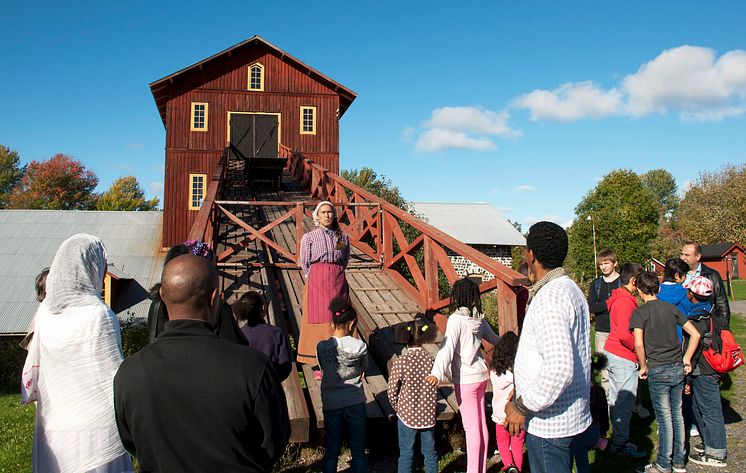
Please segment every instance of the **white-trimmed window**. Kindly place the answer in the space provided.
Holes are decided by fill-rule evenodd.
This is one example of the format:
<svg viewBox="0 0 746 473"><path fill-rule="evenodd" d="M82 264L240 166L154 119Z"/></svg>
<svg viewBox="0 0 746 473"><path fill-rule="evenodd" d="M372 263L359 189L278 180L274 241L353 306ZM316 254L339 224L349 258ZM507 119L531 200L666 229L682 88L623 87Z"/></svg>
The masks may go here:
<svg viewBox="0 0 746 473"><path fill-rule="evenodd" d="M189 177L190 186L189 201L189 210L199 210L205 197L206 190L207 174L190 174Z"/></svg>
<svg viewBox="0 0 746 473"><path fill-rule="evenodd" d="M205 102L192 102L191 113L191 118L190 127L191 131L208 131L208 110L209 104Z"/></svg>
<svg viewBox="0 0 746 473"><path fill-rule="evenodd" d="M300 134L305 134L316 135L316 107L310 106L301 106L300 111Z"/></svg>
<svg viewBox="0 0 746 473"><path fill-rule="evenodd" d="M264 91L264 66L259 63L253 63L248 68L248 90L253 91Z"/></svg>

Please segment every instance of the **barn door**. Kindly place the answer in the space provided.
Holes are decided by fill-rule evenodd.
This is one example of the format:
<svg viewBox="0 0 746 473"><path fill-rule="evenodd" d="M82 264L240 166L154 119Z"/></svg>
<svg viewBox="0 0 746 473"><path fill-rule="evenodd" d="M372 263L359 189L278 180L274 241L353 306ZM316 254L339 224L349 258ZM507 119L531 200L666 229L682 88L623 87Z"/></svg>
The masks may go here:
<svg viewBox="0 0 746 473"><path fill-rule="evenodd" d="M235 152L242 158L276 158L278 155L278 117L274 115L248 114L232 114L230 126L230 140Z"/></svg>

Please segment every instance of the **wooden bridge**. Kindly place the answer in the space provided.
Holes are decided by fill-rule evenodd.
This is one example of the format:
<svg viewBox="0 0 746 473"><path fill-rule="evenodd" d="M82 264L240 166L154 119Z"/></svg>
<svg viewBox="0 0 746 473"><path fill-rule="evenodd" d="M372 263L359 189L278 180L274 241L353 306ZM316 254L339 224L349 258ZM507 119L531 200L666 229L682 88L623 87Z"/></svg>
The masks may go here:
<svg viewBox="0 0 746 473"><path fill-rule="evenodd" d="M389 203L281 145L280 157L288 159L280 181L264 187L245 178L243 161L235 157L230 148L226 148L210 181L205 198L188 238L211 242L214 248L224 297L230 303L249 290L263 291L268 302L268 322L285 329L294 348L299 332L304 281L298 262L300 239L311 227L311 210L320 199L335 202L341 226L349 236L353 251L346 271L352 303L359 315L358 329L369 348L369 363L364 385L369 418L386 418L394 415L386 394L388 369L404 347L394 343L394 325L412 320L417 312L430 311L442 333L447 319L439 313L448 307L448 286L459 278L447 253L463 256L496 276L479 287L482 292L497 290L500 333L517 328L516 287L527 282L523 276ZM308 441L310 424L314 420L318 428L323 428L323 415L319 382L313 378L309 366L303 365L283 382L292 425L291 443ZM439 390L438 420L451 419L458 410L452 385L442 385ZM424 348L435 357L441 335L435 343Z"/></svg>

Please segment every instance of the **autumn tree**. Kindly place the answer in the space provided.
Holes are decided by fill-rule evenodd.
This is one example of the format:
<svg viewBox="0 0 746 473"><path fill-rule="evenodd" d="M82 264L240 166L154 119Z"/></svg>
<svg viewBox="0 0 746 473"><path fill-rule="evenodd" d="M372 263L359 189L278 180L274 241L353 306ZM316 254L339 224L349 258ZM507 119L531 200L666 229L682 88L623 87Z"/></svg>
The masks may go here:
<svg viewBox="0 0 746 473"><path fill-rule="evenodd" d="M158 197L146 201L144 193L136 177L130 175L116 179L108 190L101 195L97 202L96 207L99 210L116 211L142 211L157 210L159 203Z"/></svg>
<svg viewBox="0 0 746 473"><path fill-rule="evenodd" d="M677 217L678 223L684 233L691 239L701 244L732 242L742 244L746 243L746 164L742 163L738 165L727 165L718 171L701 173L699 179L689 188L681 202Z"/></svg>
<svg viewBox="0 0 746 473"><path fill-rule="evenodd" d="M8 203L9 196L12 190L20 181L23 176L25 168L20 166L20 156L16 150L12 150L8 147L0 145L0 208L5 208Z"/></svg>
<svg viewBox="0 0 746 473"><path fill-rule="evenodd" d="M19 184L13 190L9 199L9 207L19 209L83 210L94 209L97 196L93 193L98 181L97 176L80 162L68 155L58 153L46 161L31 161L28 165L25 173Z"/></svg>
<svg viewBox="0 0 746 473"><path fill-rule="evenodd" d="M594 275L593 227L595 223L597 249L614 249L620 262L643 262L650 257L650 246L657 233L659 217L659 201L651 190L644 185L640 176L630 170L621 169L612 171L603 178L594 189L590 190L575 209L576 218L569 230L569 250L567 266L578 280L586 280Z"/></svg>

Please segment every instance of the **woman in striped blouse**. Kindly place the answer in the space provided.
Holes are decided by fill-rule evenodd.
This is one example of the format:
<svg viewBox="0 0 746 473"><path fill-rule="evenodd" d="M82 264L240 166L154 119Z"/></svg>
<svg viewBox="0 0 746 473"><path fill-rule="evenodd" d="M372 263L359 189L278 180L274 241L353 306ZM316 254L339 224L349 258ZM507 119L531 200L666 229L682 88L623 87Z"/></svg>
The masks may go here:
<svg viewBox="0 0 746 473"><path fill-rule="evenodd" d="M349 290L344 271L349 259L350 251L348 236L341 231L333 204L328 201L323 201L318 204L313 212L313 218L317 228L305 234L301 240L300 257L300 264L306 278L306 284L303 299L303 314L296 360L317 366L316 347L319 341L329 339L332 333L331 318L329 304L332 299L339 297L349 301ZM314 377L320 379L321 375L320 371L314 371Z"/></svg>

